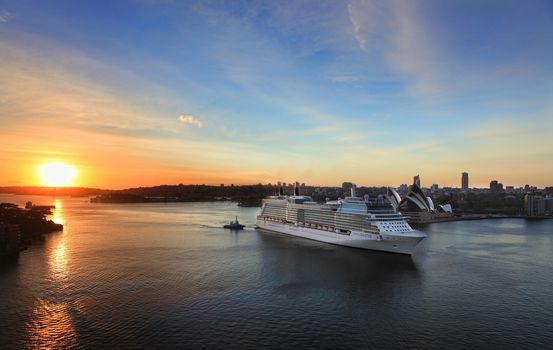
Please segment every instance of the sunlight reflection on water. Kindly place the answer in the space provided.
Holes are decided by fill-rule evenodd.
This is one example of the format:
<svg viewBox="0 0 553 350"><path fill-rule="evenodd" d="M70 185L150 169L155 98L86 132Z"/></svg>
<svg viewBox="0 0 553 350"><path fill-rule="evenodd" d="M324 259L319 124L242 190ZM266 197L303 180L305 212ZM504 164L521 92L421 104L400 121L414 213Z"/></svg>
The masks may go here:
<svg viewBox="0 0 553 350"><path fill-rule="evenodd" d="M65 220L64 216L62 203L59 199L55 199L54 202L55 208L52 213L51 220L57 224L61 224L65 226Z"/></svg>
<svg viewBox="0 0 553 350"><path fill-rule="evenodd" d="M53 303L40 299L35 302L35 305L31 319L27 325L27 347L35 349L68 348L74 347L78 345L77 333L76 333L72 318L69 312L69 308L68 304L63 302L57 303Z"/></svg>
<svg viewBox="0 0 553 350"><path fill-rule="evenodd" d="M50 249L48 260L48 264L50 268L50 274L52 279L62 281L67 277L67 265L66 244L65 233L61 233L56 243Z"/></svg>
<svg viewBox="0 0 553 350"><path fill-rule="evenodd" d="M51 238L53 238L50 242L51 245L48 254L48 265L50 269L50 275L53 280L64 281L67 277L67 270L66 239L67 231L65 218L62 204L60 200L56 199L54 203L56 207L53 212L52 219L55 223L64 225L64 231L58 235Z"/></svg>
<svg viewBox="0 0 553 350"><path fill-rule="evenodd" d="M27 336L28 348L50 349L55 348L70 348L78 345L77 334L75 330L74 323L70 313L70 305L65 301L51 302L42 298L36 300L31 317L27 324ZM68 271L67 266L68 262L67 253L67 236L65 231L52 235L47 242L46 251L46 260L48 268L48 279L53 282L58 284L56 288L63 291L67 286ZM57 223L65 225L66 222L61 201L57 199L53 202L56 207L53 211L51 220Z"/></svg>

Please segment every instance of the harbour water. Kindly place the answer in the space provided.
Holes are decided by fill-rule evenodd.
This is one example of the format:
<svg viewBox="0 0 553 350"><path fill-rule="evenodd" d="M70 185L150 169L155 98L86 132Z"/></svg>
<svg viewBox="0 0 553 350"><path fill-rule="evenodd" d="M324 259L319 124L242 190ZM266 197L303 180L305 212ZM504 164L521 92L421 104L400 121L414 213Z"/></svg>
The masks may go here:
<svg viewBox="0 0 553 350"><path fill-rule="evenodd" d="M56 204L53 221L64 224L66 230L48 236L22 253L17 264L0 267L0 348L227 348L496 348L527 349L550 348L553 343L553 220L508 219L438 223L421 228L430 235L410 257L335 246L279 234L256 231L252 228L259 208L239 208L233 203L91 204L87 198L58 198L0 195L0 202ZM224 230L221 226L236 216L248 227L243 231Z"/></svg>

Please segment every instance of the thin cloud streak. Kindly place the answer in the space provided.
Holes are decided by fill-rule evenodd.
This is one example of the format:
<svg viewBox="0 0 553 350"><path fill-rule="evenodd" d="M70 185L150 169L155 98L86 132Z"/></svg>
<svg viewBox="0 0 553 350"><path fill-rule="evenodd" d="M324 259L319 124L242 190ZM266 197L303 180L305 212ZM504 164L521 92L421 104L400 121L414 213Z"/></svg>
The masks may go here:
<svg viewBox="0 0 553 350"><path fill-rule="evenodd" d="M357 11L353 4L349 3L347 6L348 13L352 28L353 35L355 39L358 43L360 49L365 49L366 44L366 40L362 34L361 31L361 21L360 19Z"/></svg>
<svg viewBox="0 0 553 350"><path fill-rule="evenodd" d="M3 9L1 10L0 11L0 22L5 23L6 23L10 20L11 16L11 13L4 9Z"/></svg>
<svg viewBox="0 0 553 350"><path fill-rule="evenodd" d="M196 127L201 128L203 125L202 121L198 119L192 115L188 114L183 114L179 116L178 119L181 123L192 125Z"/></svg>

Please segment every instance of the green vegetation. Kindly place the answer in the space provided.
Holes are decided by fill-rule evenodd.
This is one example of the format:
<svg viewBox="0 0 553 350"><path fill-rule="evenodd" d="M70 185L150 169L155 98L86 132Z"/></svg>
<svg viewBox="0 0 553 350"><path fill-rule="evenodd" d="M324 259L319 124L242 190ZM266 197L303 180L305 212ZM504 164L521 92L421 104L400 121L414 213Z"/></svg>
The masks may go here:
<svg viewBox="0 0 553 350"><path fill-rule="evenodd" d="M100 203L127 203L150 202L185 202L208 201L220 201L229 200L238 202L243 206L256 206L260 205L261 199L269 195L274 194L274 187L265 185L227 186L187 185L179 184L181 185L163 185L159 186L134 188L106 193L97 196L91 199L91 202Z"/></svg>
<svg viewBox="0 0 553 350"><path fill-rule="evenodd" d="M63 230L63 225L54 223L52 220L47 220L46 217L52 213L47 209L31 209L29 210L21 208L14 204L8 203L0 203L0 223L14 225L18 225L20 231L21 243L24 245L28 244L35 240L44 234Z"/></svg>
<svg viewBox="0 0 553 350"><path fill-rule="evenodd" d="M442 196L438 196L433 199L435 203L451 203L455 212L457 213L492 214L519 215L523 211L524 205L523 195L518 195L499 193L454 193L454 194Z"/></svg>

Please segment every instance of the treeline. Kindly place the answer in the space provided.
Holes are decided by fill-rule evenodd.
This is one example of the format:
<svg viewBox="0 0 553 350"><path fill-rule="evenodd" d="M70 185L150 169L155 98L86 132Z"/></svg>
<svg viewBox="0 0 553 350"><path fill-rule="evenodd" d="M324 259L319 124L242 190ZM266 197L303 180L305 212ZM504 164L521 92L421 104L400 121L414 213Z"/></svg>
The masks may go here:
<svg viewBox="0 0 553 350"><path fill-rule="evenodd" d="M91 199L91 202L100 203L127 203L150 202L183 202L206 201L218 201L225 200L236 201L242 206L260 206L262 198L278 193L278 188L274 185L262 185L264 184L235 186L186 185L180 184L178 185L164 185L149 187L130 188L124 190L112 191L97 196ZM315 201L323 203L328 199L343 198L351 194L346 190L341 187L327 187L305 186L300 188L300 194L311 196ZM366 194L372 197L386 193L386 187L361 187L357 189L357 194L361 197ZM289 195L293 194L293 186L287 186L283 188L284 194Z"/></svg>
<svg viewBox="0 0 553 350"><path fill-rule="evenodd" d="M460 193L447 196L441 196L433 199L435 203L451 203L456 213L492 214L518 215L523 211L524 205L524 196L520 194L514 195L515 194L475 193Z"/></svg>
<svg viewBox="0 0 553 350"><path fill-rule="evenodd" d="M52 220L47 220L46 217L52 213L49 209L27 209L19 208L16 204L6 203L0 203L0 223L19 226L21 244L25 245L29 244L44 234L63 230L63 225L54 223Z"/></svg>
<svg viewBox="0 0 553 350"><path fill-rule="evenodd" d="M231 200L236 201L245 205L258 205L259 199L275 193L275 188L272 186L264 185L226 186L192 185L180 185L164 185L149 187L130 188L125 190L111 191L107 193L99 195L91 199L91 202L104 203L122 203L145 202L183 202L206 201Z"/></svg>

